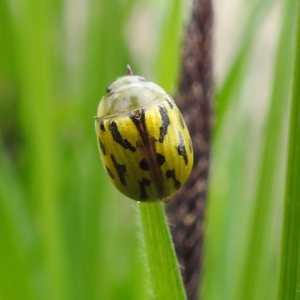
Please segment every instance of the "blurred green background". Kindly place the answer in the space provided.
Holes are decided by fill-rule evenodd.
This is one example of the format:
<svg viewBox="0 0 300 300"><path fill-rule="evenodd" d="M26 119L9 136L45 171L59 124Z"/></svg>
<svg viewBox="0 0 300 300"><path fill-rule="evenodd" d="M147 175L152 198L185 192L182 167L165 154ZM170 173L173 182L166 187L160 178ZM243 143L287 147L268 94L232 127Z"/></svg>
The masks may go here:
<svg viewBox="0 0 300 300"><path fill-rule="evenodd" d="M120 195L109 182L104 172L99 158L93 120L99 101L110 83L125 73L125 67L128 62L135 73L157 82L171 93L175 92L180 55L180 43L190 7L185 1L137 0L22 0L17 1L1 0L0 5L0 290L0 299L147 299L138 228L136 218L136 203ZM203 299L275 299L277 287L284 187L290 79L291 75L296 1L259 1L215 0L215 46L216 110L210 193L207 224L206 263Z"/></svg>

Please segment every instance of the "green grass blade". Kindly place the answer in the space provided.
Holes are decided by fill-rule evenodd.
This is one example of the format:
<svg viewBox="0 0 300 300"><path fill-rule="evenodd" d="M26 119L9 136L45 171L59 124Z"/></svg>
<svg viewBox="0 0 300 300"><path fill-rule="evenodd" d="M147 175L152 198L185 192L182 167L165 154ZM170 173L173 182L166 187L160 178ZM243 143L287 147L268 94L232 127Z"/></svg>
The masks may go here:
<svg viewBox="0 0 300 300"><path fill-rule="evenodd" d="M272 267L265 264L271 252L266 251L267 247L272 244L272 236L270 233L272 229L272 223L274 215L275 201L281 201L283 194L282 185L276 185L275 183L278 177L278 172L285 158L282 145L285 141L286 131L285 123L289 101L291 81L292 64L292 60L287 58L293 57L294 48L295 16L297 1L290 0L284 2L283 19L276 60L272 94L268 118L267 118L258 176L258 183L252 220L249 239L245 253L245 262L238 293L237 299L251 300L256 299L265 299L268 291L264 283L268 276L268 268ZM277 280L277 273L275 273L273 278ZM274 196L280 196L280 200Z"/></svg>
<svg viewBox="0 0 300 300"><path fill-rule="evenodd" d="M295 16L295 2L287 1L280 4L284 6L284 15L280 9L280 16L271 23L273 28L267 30L267 34L277 36L276 28L280 28L280 42L276 43L277 55L275 61L271 51L258 57L267 63L269 57L270 65L262 67L257 65L257 50L263 53L265 49L259 49L264 43L259 42L265 29L264 19L273 15L274 2L263 18L252 17L253 23L260 21L260 26L253 25L257 32L249 36L246 31L244 35L251 39L251 45L246 46L247 55L238 63L239 67L234 71L233 80L225 78L224 83L229 87L218 92L216 121L219 127L214 137L210 195L207 226L206 265L203 294L204 299L248 300L275 299L277 291L278 275L278 261L281 223L280 212L283 203L286 135L287 129L286 122L288 113L293 51ZM272 77L272 95L268 106L260 107L258 101L251 102L257 96L264 101L263 92L268 91L269 77L259 73L267 67ZM261 89L256 83L258 78L263 84ZM265 7L256 11L265 14ZM267 4L261 1L262 7Z"/></svg>
<svg viewBox="0 0 300 300"><path fill-rule="evenodd" d="M16 66L16 59L15 36L13 18L9 1L3 0L0 4L0 46L1 44L0 51L0 74L12 76L16 76L17 71Z"/></svg>
<svg viewBox="0 0 300 300"><path fill-rule="evenodd" d="M36 295L36 291L34 288L34 274L31 263L35 260L24 260L26 256L32 258L31 254L33 249L34 239L28 212L25 203L20 183L16 175L16 172L3 148L2 142L0 140L0 158L1 162L0 171L0 245L0 299L34 299Z"/></svg>
<svg viewBox="0 0 300 300"><path fill-rule="evenodd" d="M42 270L41 285L47 290L49 299L64 299L68 298L67 259L65 254L60 205L61 199L59 194L60 164L59 144L57 142L58 133L61 129L56 126L55 112L57 108L56 95L54 91L55 81L53 66L54 57L52 39L52 20L54 19L52 1L46 1L29 0L20 2L20 12L17 20L19 44L18 52L20 67L20 88L21 96L19 110L22 132L24 139L24 157L26 162L23 173L27 196L27 202L35 222L40 262L39 266Z"/></svg>
<svg viewBox="0 0 300 300"><path fill-rule="evenodd" d="M162 86L168 93L173 92L174 88L174 83L177 81L180 62L180 55L182 50L180 46L183 39L182 33L183 25L183 10L184 6L182 0L176 0L169 3L170 7L167 9L166 18L163 19L163 21L160 38L159 48L158 52L156 56L157 57L155 67L156 80L158 84Z"/></svg>
<svg viewBox="0 0 300 300"><path fill-rule="evenodd" d="M294 60L293 85L292 90L292 100L290 114L289 143L288 148L288 156L287 165L286 184L285 207L283 225L283 234L281 256L281 265L279 287L279 295L278 299L287 299L291 300L296 299L300 299L300 213L300 140L300 4L294 6L297 11L297 29L295 33L296 41L296 48Z"/></svg>
<svg viewBox="0 0 300 300"><path fill-rule="evenodd" d="M147 203L138 203L142 229L142 238L146 255L147 266L149 270L150 294L151 298L166 300L175 300L186 299L185 293L177 260L170 233L162 203L161 202Z"/></svg>
<svg viewBox="0 0 300 300"><path fill-rule="evenodd" d="M220 127L222 127L227 110L229 105L233 102L237 103L239 97L234 97L237 90L240 89L247 75L247 71L249 68L249 59L254 40L267 12L271 5L271 1L267 0L256 4L251 10L245 26L244 33L240 42L240 45L234 57L234 60L225 78L217 92L217 99L222 99L222 101L218 101L217 109L216 113L218 117L215 130L216 135Z"/></svg>

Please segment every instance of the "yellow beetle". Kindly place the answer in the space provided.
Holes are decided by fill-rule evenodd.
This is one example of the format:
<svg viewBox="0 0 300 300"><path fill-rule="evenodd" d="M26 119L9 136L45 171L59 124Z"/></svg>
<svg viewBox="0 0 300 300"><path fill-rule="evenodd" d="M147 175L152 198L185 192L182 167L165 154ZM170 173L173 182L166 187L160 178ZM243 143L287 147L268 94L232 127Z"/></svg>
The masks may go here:
<svg viewBox="0 0 300 300"><path fill-rule="evenodd" d="M178 191L183 185L189 176L193 165L193 153L191 140L187 127L179 110L174 101L162 88L140 76L134 76L129 66L127 66L127 75L119 78L108 87L105 95L100 102L95 119L95 124L101 158L108 175L117 189L128 197L138 201L155 201L162 200L167 203L170 196Z"/></svg>

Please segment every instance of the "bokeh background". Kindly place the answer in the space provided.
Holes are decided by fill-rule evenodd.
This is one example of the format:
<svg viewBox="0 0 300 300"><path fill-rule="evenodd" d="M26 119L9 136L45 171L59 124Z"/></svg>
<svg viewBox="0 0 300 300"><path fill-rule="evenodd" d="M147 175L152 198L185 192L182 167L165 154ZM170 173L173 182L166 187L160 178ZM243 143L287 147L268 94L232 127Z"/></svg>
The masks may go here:
<svg viewBox="0 0 300 300"><path fill-rule="evenodd" d="M181 43L190 8L190 1L146 0L1 0L0 5L0 300L52 299L147 299L135 202L126 198L114 189L105 174L99 158L93 121L99 101L110 83L125 73L125 66L129 62L134 72L160 84L171 94L176 91ZM203 296L205 300L274 299L277 291L284 186L290 83L292 64L292 34L295 23L295 1L273 0L257 1L215 0L214 59L216 95L215 118L211 179L206 228L207 236Z"/></svg>

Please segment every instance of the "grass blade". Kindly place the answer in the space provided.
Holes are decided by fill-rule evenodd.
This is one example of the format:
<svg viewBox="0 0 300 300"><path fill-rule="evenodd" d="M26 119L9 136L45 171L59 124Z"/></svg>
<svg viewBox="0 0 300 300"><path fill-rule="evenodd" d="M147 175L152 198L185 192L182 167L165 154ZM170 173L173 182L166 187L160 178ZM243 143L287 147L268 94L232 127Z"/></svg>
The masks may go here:
<svg viewBox="0 0 300 300"><path fill-rule="evenodd" d="M67 261L64 250L64 241L62 235L59 187L60 165L59 145L56 143L59 130L55 121L56 103L56 96L54 90L55 77L53 67L54 56L52 51L51 34L53 15L53 1L43 1L30 0L20 3L20 12L18 20L19 56L20 69L21 73L20 80L21 97L19 111L24 139L24 154L26 163L23 171L25 184L27 188L27 202L35 222L39 250L40 266L43 270L43 287L48 290L50 299L66 299L68 294Z"/></svg>
<svg viewBox="0 0 300 300"><path fill-rule="evenodd" d="M0 299L34 299L36 295L36 291L34 288L34 273L32 269L32 263L34 260L31 254L33 249L34 240L31 223L22 192L21 186L13 167L3 148L2 142L0 139L0 156L1 160L0 175L0 239L1 243L0 250ZM24 260L25 256L31 257L31 260Z"/></svg>
<svg viewBox="0 0 300 300"><path fill-rule="evenodd" d="M160 38L159 50L157 54L157 58L155 66L155 71L157 83L163 87L168 93L172 92L174 88L174 84L178 78L178 74L180 62L179 58L182 51L180 47L182 39L182 28L183 10L184 6L182 0L176 0L171 2L170 1L170 6L167 12L166 17L163 21L162 28L162 32Z"/></svg>
<svg viewBox="0 0 300 300"><path fill-rule="evenodd" d="M162 202L155 202L153 203L139 203L139 208L142 230L142 237L145 248L147 265L149 272L150 289L152 298L165 300L186 299L184 288L177 260L165 215Z"/></svg>
<svg viewBox="0 0 300 300"><path fill-rule="evenodd" d="M245 27L244 33L241 40L239 48L234 58L234 60L228 72L217 93L218 93L217 97L223 100L218 102L217 108L218 122L216 123L215 134L217 134L219 127L222 127L227 110L229 105L232 104L232 101L237 102L237 97L234 97L236 90L240 88L247 75L247 68L248 68L250 52L253 46L253 42L256 36L258 30L264 20L269 7L270 7L271 1L268 0L260 3L257 3L251 11Z"/></svg>
<svg viewBox="0 0 300 300"><path fill-rule="evenodd" d="M285 59L292 56L294 50L293 45L294 41L295 15L297 1L292 0L284 2L283 19L278 47L273 84L273 88L268 118L266 124L259 171L258 176L258 184L255 197L255 202L249 239L245 255L245 263L238 294L238 299L266 299L267 289L264 284L268 269L266 263L268 252L263 250L271 244L271 237L270 232L272 228L272 224L274 203L276 199L274 195L280 196L281 192L280 187L275 184L280 166L285 159L282 153L282 145L286 135L285 126L290 90L292 66L292 60Z"/></svg>
<svg viewBox="0 0 300 300"><path fill-rule="evenodd" d="M300 244L300 186L299 184L300 180L300 136L300 6L298 2L297 9L297 29L295 33L296 39L296 48L294 60L293 85L292 90L292 100L290 114L289 140L286 181L285 209L284 213L282 246L281 257L281 264L279 288L279 295L278 299L299 299L300 281L300 270L299 266Z"/></svg>

